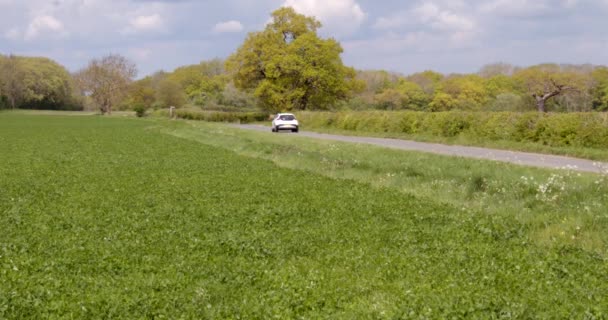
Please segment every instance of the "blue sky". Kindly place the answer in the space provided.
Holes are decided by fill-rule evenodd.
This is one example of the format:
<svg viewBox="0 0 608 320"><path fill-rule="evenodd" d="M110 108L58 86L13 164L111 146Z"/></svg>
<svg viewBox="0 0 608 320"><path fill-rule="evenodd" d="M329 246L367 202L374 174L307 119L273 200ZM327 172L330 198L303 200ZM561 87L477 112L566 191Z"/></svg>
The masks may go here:
<svg viewBox="0 0 608 320"><path fill-rule="evenodd" d="M51 57L75 72L91 59L111 53L122 54L136 62L142 76L161 70L171 71L176 67L218 57L225 58L241 44L247 33L263 29L271 11L282 6L292 6L299 12L315 16L324 23L321 36L338 38L344 49L343 62L359 69L384 69L407 74L430 69L445 73L460 72L475 72L483 65L496 62L506 62L521 66L547 62L608 65L608 0L424 0L408 1L386 0L154 0L0 0L0 53Z"/></svg>

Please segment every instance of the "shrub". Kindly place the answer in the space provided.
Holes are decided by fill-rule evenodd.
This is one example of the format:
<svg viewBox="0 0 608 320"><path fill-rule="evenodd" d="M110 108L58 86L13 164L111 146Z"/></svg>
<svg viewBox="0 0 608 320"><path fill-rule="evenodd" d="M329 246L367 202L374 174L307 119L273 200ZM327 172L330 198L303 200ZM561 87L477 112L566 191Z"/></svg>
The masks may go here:
<svg viewBox="0 0 608 320"><path fill-rule="evenodd" d="M144 105L140 104L137 105L133 107L133 109L135 112L137 117L144 117L146 114L146 109Z"/></svg>

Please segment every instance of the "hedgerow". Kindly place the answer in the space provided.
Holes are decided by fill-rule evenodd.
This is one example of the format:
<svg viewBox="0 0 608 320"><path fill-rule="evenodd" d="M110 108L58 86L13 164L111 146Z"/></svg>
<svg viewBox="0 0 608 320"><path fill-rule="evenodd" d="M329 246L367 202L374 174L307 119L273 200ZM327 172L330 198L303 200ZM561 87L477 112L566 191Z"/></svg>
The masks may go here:
<svg viewBox="0 0 608 320"><path fill-rule="evenodd" d="M213 122L231 122L248 123L267 120L269 115L263 112L232 112L212 111L208 111L188 109L176 109L176 117L181 119L190 120L195 120ZM169 112L166 110L159 110L154 114L162 116L168 116Z"/></svg>
<svg viewBox="0 0 608 320"><path fill-rule="evenodd" d="M608 114L602 113L544 113L488 112L439 112L435 113L408 111L385 112L372 111L374 112L303 112L298 114L299 120L308 128L327 128L365 132L380 133L385 132L392 133L415 134L443 137L465 136L471 138L489 140L502 140L518 142L531 142L556 147L566 146L599 148L608 147Z"/></svg>

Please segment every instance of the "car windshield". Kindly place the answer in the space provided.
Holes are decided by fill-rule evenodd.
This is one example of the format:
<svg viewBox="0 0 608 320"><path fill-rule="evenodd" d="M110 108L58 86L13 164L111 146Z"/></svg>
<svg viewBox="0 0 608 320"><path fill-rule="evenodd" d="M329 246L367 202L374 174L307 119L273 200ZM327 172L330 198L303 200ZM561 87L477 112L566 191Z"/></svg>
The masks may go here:
<svg viewBox="0 0 608 320"><path fill-rule="evenodd" d="M281 115L279 119L285 121L291 121L295 120L295 116L291 115Z"/></svg>

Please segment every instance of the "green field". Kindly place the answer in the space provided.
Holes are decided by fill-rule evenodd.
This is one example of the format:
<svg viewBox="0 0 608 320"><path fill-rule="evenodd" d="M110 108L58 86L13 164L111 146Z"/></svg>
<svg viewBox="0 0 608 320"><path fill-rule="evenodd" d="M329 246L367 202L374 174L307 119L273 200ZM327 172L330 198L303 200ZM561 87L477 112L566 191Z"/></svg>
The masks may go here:
<svg viewBox="0 0 608 320"><path fill-rule="evenodd" d="M385 319L414 318L560 318L605 319L608 315L608 178L603 175L583 175L362 146L310 140L292 135L246 132L218 124L89 116L46 116L0 113L0 284L0 319L107 318L226 318L231 319L302 318Z"/></svg>

